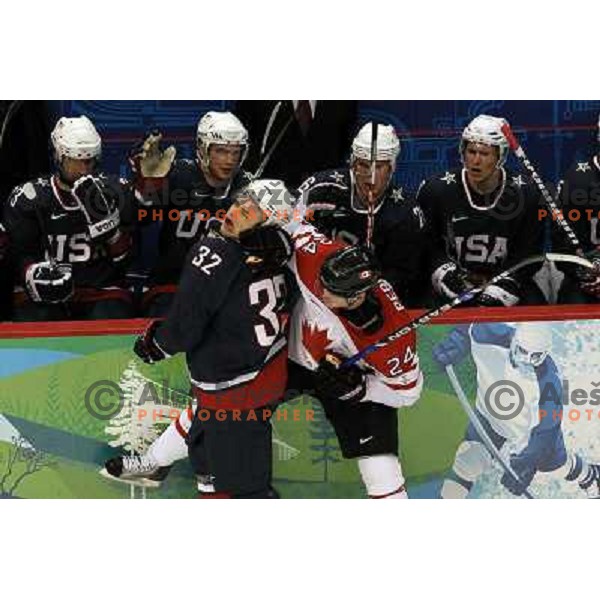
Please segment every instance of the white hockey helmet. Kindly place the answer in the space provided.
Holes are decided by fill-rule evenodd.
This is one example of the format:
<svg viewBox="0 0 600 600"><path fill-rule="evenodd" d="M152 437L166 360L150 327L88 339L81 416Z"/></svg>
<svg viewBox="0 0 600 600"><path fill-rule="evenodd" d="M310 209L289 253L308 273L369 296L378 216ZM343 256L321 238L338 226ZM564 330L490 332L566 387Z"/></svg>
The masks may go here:
<svg viewBox="0 0 600 600"><path fill-rule="evenodd" d="M464 155L466 147L468 143L473 143L497 147L499 151L497 166L498 169L506 162L509 146L501 128L506 123L505 119L488 115L479 115L469 123L462 133L462 137L460 143L460 152L461 158L464 163Z"/></svg>
<svg viewBox="0 0 600 600"><path fill-rule="evenodd" d="M392 166L392 172L395 168L395 164L400 152L400 141L394 130L393 126L379 124L377 128L376 151L375 161L389 161ZM372 160L371 154L371 150L373 123L369 122L362 127L352 142L352 146L351 163L357 159Z"/></svg>
<svg viewBox="0 0 600 600"><path fill-rule="evenodd" d="M208 168L209 162L209 149L211 144L234 145L238 145L242 146L242 153L240 161L240 166L242 165L246 157L248 150L248 131L237 117L230 112L223 112L209 111L199 120L197 128L197 149L199 158L203 165Z"/></svg>
<svg viewBox="0 0 600 600"><path fill-rule="evenodd" d="M548 326L542 323L523 323L517 325L515 333L511 341L510 354L512 360L515 365L520 366L529 365L535 367L540 366L546 358L552 347L552 333Z"/></svg>
<svg viewBox="0 0 600 600"><path fill-rule="evenodd" d="M284 228L289 234L293 234L303 220L305 213L305 204L303 196L289 191L284 182L280 180L258 179L253 181L238 192L235 197L249 196L263 211L267 217L261 225L277 224Z"/></svg>
<svg viewBox="0 0 600 600"><path fill-rule="evenodd" d="M96 129L90 119L85 116L71 118L65 117L60 118L56 124L51 134L51 140L58 164L65 157L82 160L91 159L100 159L102 147L101 139Z"/></svg>

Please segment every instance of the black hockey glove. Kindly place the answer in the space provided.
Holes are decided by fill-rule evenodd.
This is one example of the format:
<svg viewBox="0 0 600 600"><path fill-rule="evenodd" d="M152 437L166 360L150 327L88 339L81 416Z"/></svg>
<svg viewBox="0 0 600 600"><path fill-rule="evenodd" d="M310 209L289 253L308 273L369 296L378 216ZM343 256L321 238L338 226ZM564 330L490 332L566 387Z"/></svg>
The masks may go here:
<svg viewBox="0 0 600 600"><path fill-rule="evenodd" d="M32 264L28 267L25 273L25 287L29 297L34 302L53 304L61 303L69 299L74 290L72 275L72 266L67 263L52 264L47 261Z"/></svg>
<svg viewBox="0 0 600 600"><path fill-rule="evenodd" d="M585 254L585 256L594 266L593 270L579 266L575 269L575 275L579 282L580 289L593 297L600 298L600 250L595 249Z"/></svg>
<svg viewBox="0 0 600 600"><path fill-rule="evenodd" d="M261 272L266 271L275 271L284 267L291 258L293 254L293 244L291 238L287 232L277 225L267 225L256 227L240 234L239 242L247 256L246 263L252 270Z"/></svg>
<svg viewBox="0 0 600 600"><path fill-rule="evenodd" d="M91 175L87 175L77 180L72 188L72 194L84 216L87 222L89 235L92 240L109 239L117 233L120 222L120 217L118 207L119 200L112 191L107 188L100 179Z"/></svg>
<svg viewBox="0 0 600 600"><path fill-rule="evenodd" d="M147 328L143 334L136 339L133 350L136 355L144 362L148 364L153 364L171 356L159 346L154 337L156 330L160 324L160 320L154 320Z"/></svg>
<svg viewBox="0 0 600 600"><path fill-rule="evenodd" d="M463 294L474 287L472 283L468 281L468 273L454 262L450 261L438 267L432 274L432 285L436 293L448 300L453 300L457 297Z"/></svg>
<svg viewBox="0 0 600 600"><path fill-rule="evenodd" d="M318 368L315 373L315 390L317 397L330 400L340 400L355 403L359 402L366 396L366 373L356 366L343 369L338 368L342 361L333 355L328 355L320 361Z"/></svg>
<svg viewBox="0 0 600 600"><path fill-rule="evenodd" d="M475 298L475 302L478 306L495 307L509 307L518 304L520 300L520 286L518 282L511 277L504 277L494 284L486 287L484 291L479 296Z"/></svg>

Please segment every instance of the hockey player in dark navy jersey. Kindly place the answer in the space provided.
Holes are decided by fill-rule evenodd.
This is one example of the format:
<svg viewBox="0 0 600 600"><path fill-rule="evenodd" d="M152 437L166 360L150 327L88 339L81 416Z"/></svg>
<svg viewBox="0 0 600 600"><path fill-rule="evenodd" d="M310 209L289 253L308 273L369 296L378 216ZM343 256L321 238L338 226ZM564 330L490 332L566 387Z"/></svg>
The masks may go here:
<svg viewBox="0 0 600 600"><path fill-rule="evenodd" d="M375 165L372 172L371 142L373 123L366 123L354 139L349 167L315 173L303 183L300 189L306 196L311 223L332 240L336 238L352 245L371 246L382 270L383 277L393 285L395 291L406 306L420 306L428 283L424 276L426 243L425 222L421 210L400 186L393 185L393 176L400 151L400 143L392 125L378 125L377 130ZM373 204L370 218L369 203Z"/></svg>
<svg viewBox="0 0 600 600"><path fill-rule="evenodd" d="M600 264L600 152L583 161L579 161L572 165L560 183L558 199L559 209L574 231L586 256L596 264ZM598 303L600 299L600 275L587 269L574 268L565 264L558 266L564 275L558 294L558 304ZM557 219L547 212L553 223L552 250L559 252L572 252L572 247L562 230L555 224ZM600 118L599 116L598 131L598 140L600 143Z"/></svg>
<svg viewBox="0 0 600 600"><path fill-rule="evenodd" d="M213 219L222 220L231 203L231 194L250 182L250 175L243 171L242 167L248 148L248 134L246 128L233 113L212 111L205 114L198 123L196 156L194 160L176 158L176 148L160 149L161 135L155 132L146 139L138 151L134 151L131 161L135 175L136 192L141 202L145 205L139 213L143 223L160 221L158 253L147 280L143 302L144 312L149 316L164 316L172 300L186 255L194 243L206 232L208 223Z"/></svg>
<svg viewBox="0 0 600 600"><path fill-rule="evenodd" d="M130 255L135 206L133 190L127 182L98 172L101 150L101 138L90 120L84 116L75 118L61 118L50 135L57 169L53 175L28 182L14 189L4 208L3 222L9 239L11 259L16 273L16 286L14 292L14 320L48 320L70 318L124 318L133 316L131 295L124 282L125 270Z"/></svg>
<svg viewBox="0 0 600 600"><path fill-rule="evenodd" d="M509 146L501 130L504 119L480 114L465 129L459 146L464 167L430 178L422 184L417 197L431 231L432 272L431 282L439 300L447 302L475 286L484 285L489 279L523 259L543 251L543 232L538 213L539 194L535 186L523 176L511 173L504 168ZM531 279L532 271L522 270L519 274L503 279L477 297L477 304L488 306L507 306L544 303L544 297Z"/></svg>
<svg viewBox="0 0 600 600"><path fill-rule="evenodd" d="M281 225L293 227L292 214L295 200L280 181L263 180L254 182L238 193L219 229L212 229L194 245L186 259L178 289L165 323L154 322L135 344L135 351L145 362L155 362L180 352L185 354L198 407L188 437L190 456L196 471L204 483L201 491L207 496L217 494L229 497L272 497L271 480L271 431L269 418L276 405L283 400L287 377L287 325L294 287L292 274L283 267L292 254L292 245ZM152 451L144 457L119 457L106 463L106 473L123 481L160 478L161 470L152 464ZM159 444L167 443L169 435L178 436L188 425L180 419ZM263 245L271 235L284 244L274 244L278 253Z"/></svg>

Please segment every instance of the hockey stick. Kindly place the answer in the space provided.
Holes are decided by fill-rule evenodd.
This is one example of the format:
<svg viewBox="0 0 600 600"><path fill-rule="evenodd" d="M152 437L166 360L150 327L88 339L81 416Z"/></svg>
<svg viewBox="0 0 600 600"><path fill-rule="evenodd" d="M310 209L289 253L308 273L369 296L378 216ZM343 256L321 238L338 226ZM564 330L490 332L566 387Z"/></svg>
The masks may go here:
<svg viewBox="0 0 600 600"><path fill-rule="evenodd" d="M429 311L376 342L366 347L354 355L348 358L341 364L340 368L346 368L356 363L365 357L423 325L427 324L433 319L464 303L473 299L485 291L486 287L494 284L524 267L547 260L557 262L571 262L587 268L592 269L593 265L590 261L580 256L555 253L546 253L525 259L490 279L484 286L473 288L443 305Z"/></svg>
<svg viewBox="0 0 600 600"><path fill-rule="evenodd" d="M506 121L501 128L502 132L506 139L510 148L518 159L523 167L528 171L539 190L546 205L556 217L559 226L567 236L576 254L583 255L583 251L580 243L576 235L571 227L562 214L562 213L546 187L543 181L528 158L523 148L513 132L509 124Z"/></svg>
<svg viewBox="0 0 600 600"><path fill-rule="evenodd" d="M455 393L470 422L474 427L488 451L493 457L511 477L520 483L519 478L515 472L502 456L490 438L476 413L470 405L454 371L452 365L447 365L445 369ZM521 495L528 499L534 499L534 496L525 488Z"/></svg>
<svg viewBox="0 0 600 600"><path fill-rule="evenodd" d="M367 200L368 204L366 244L367 248L371 250L373 246L372 241L374 230L374 206L373 189L375 184L376 170L377 141L378 129L378 124L374 121L372 124L371 140L370 157L371 161L370 170L371 183Z"/></svg>
<svg viewBox="0 0 600 600"><path fill-rule="evenodd" d="M293 120L295 119L295 114L293 113L283 126L273 143L267 154L263 158L261 162L252 177L253 180L258 179L262 174L275 150L278 146Z"/></svg>

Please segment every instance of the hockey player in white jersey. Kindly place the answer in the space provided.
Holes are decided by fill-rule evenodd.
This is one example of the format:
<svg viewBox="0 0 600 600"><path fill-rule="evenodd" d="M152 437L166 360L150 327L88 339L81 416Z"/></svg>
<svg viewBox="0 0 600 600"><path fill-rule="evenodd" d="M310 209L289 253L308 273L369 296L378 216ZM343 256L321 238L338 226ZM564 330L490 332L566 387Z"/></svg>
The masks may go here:
<svg viewBox="0 0 600 600"><path fill-rule="evenodd" d="M440 367L457 364L471 354L477 370L477 388L475 412L493 444L500 450L506 445L510 451L509 463L518 480L505 471L501 481L505 488L517 496L524 493L537 472L552 472L557 476L577 485L591 497L598 497L600 490L600 466L587 463L579 454L566 452L562 427L562 390L559 370L551 355L552 335L548 326L542 323L524 323L514 326L501 323L478 323L458 326L442 341L433 348L433 358ZM451 473L444 482L441 492L442 498L465 498L477 479L492 466L492 457L474 426L470 424L463 440L457 450Z"/></svg>
<svg viewBox="0 0 600 600"><path fill-rule="evenodd" d="M303 226L294 234L295 251L292 264L302 296L294 309L289 343L288 388L310 393L319 400L336 433L343 458L356 460L369 499L407 499L404 477L398 455L398 408L412 405L419 399L423 384L416 348L416 337L414 330L372 353L350 368L339 368L339 363L407 324L411 320L390 284L379 276L373 258L363 249L330 240L310 226Z"/></svg>

